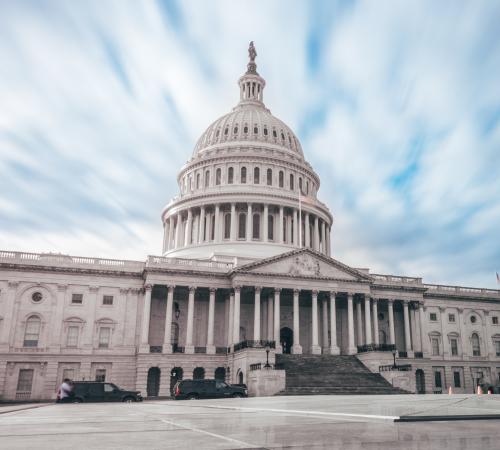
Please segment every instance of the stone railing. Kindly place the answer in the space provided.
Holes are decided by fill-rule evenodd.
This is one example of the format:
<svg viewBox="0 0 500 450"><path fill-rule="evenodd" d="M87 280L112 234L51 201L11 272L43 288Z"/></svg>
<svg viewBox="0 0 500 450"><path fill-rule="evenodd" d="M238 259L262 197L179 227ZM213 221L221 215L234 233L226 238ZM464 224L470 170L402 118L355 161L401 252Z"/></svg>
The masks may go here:
<svg viewBox="0 0 500 450"><path fill-rule="evenodd" d="M245 340L234 345L234 352L248 348L258 348L263 349L267 347L267 346L271 349L275 349L275 341L257 340Z"/></svg>
<svg viewBox="0 0 500 450"><path fill-rule="evenodd" d="M271 364L260 363L250 364L250 371L255 371L264 369L273 370L284 370L284 365L283 363Z"/></svg>
<svg viewBox="0 0 500 450"><path fill-rule="evenodd" d="M140 261L107 259L75 256L53 253L33 253L6 251L0 251L0 263L61 267L72 267L96 269L138 271L144 270L144 263Z"/></svg>
<svg viewBox="0 0 500 450"><path fill-rule="evenodd" d="M208 269L212 271L229 272L235 264L226 262L189 259L173 258L158 256L148 256L146 264L146 268L176 268L176 267L184 269L200 270L200 271Z"/></svg>
<svg viewBox="0 0 500 450"><path fill-rule="evenodd" d="M402 365L383 365L379 366L379 372L390 371L409 371L413 370L411 364L404 364Z"/></svg>
<svg viewBox="0 0 500 450"><path fill-rule="evenodd" d="M456 295L473 296L484 296L496 298L500 298L500 290L490 289L476 288L455 286L443 285L427 284L423 285L428 289L427 293L448 294Z"/></svg>
<svg viewBox="0 0 500 450"><path fill-rule="evenodd" d="M414 277L395 276L389 275L373 274L369 274L377 281L388 282L392 284L422 284L422 278Z"/></svg>
<svg viewBox="0 0 500 450"><path fill-rule="evenodd" d="M369 344L365 345L357 346L357 349L358 353L362 353L375 351L380 352L391 352L396 349L395 345L391 344Z"/></svg>

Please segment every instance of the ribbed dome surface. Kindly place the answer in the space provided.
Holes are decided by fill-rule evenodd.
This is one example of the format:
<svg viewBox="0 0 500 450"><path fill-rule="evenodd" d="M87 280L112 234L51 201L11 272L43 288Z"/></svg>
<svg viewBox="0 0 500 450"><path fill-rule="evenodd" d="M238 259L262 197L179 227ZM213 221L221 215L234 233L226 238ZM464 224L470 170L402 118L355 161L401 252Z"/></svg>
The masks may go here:
<svg viewBox="0 0 500 450"><path fill-rule="evenodd" d="M296 153L303 158L303 152L299 141L290 128L280 120L271 114L269 110L262 105L254 103L241 104L234 108L233 111L221 117L211 124L198 140L194 150L193 157L205 149L214 145L230 142L250 142L273 144L283 147Z"/></svg>

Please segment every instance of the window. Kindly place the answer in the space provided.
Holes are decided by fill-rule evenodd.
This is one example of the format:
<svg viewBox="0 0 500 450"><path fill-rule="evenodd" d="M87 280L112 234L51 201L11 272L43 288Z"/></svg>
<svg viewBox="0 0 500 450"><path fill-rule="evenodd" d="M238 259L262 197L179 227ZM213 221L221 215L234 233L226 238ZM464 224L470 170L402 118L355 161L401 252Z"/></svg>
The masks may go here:
<svg viewBox="0 0 500 450"><path fill-rule="evenodd" d="M103 305L113 305L113 296L111 295L104 295L103 298Z"/></svg>
<svg viewBox="0 0 500 450"><path fill-rule="evenodd" d="M273 130L273 137L276 138L277 138L277 134L276 130Z"/></svg>
<svg viewBox="0 0 500 450"><path fill-rule="evenodd" d="M259 127L255 126L253 132L254 130L254 134L258 134L258 128Z"/></svg>
<svg viewBox="0 0 500 450"><path fill-rule="evenodd" d="M437 356L440 354L439 351L439 339L436 337L435 337L431 339L432 349L432 354L433 356Z"/></svg>
<svg viewBox="0 0 500 450"><path fill-rule="evenodd" d="M303 193L302 189L303 187L302 179L303 178L299 177L299 189L300 193Z"/></svg>
<svg viewBox="0 0 500 450"><path fill-rule="evenodd" d="M215 238L215 213L211 215L210 220L210 239L212 242Z"/></svg>
<svg viewBox="0 0 500 450"><path fill-rule="evenodd" d="M38 345L40 331L41 325L41 319L37 316L30 316L27 321L26 324L23 347L37 347Z"/></svg>
<svg viewBox="0 0 500 450"><path fill-rule="evenodd" d="M67 338L67 347L76 347L78 346L78 342L79 328L78 326L70 326L68 327Z"/></svg>
<svg viewBox="0 0 500 450"><path fill-rule="evenodd" d="M455 321L455 314L448 314L448 319L450 323L454 323Z"/></svg>
<svg viewBox="0 0 500 450"><path fill-rule="evenodd" d="M220 185L221 183L221 168L217 168L216 173L216 185Z"/></svg>
<svg viewBox="0 0 500 450"><path fill-rule="evenodd" d="M199 189L200 187L200 183L201 177L199 173L196 176L196 188Z"/></svg>
<svg viewBox="0 0 500 450"><path fill-rule="evenodd" d="M35 303L39 303L43 299L43 295L39 292L34 292L31 297L33 302Z"/></svg>
<svg viewBox="0 0 500 450"><path fill-rule="evenodd" d="M477 319L476 316L472 315L470 319L471 323L476 323Z"/></svg>
<svg viewBox="0 0 500 450"><path fill-rule="evenodd" d="M226 135L227 137L228 133L228 128L226 127L224 131L224 135Z"/></svg>
<svg viewBox="0 0 500 450"><path fill-rule="evenodd" d="M480 356L480 347L479 336L475 333L473 333L471 337L471 342L472 346L473 356Z"/></svg>
<svg viewBox="0 0 500 450"><path fill-rule="evenodd" d="M233 133L236 134L238 133L238 126L235 126L233 130Z"/></svg>
<svg viewBox="0 0 500 450"><path fill-rule="evenodd" d="M83 302L83 294L72 293L72 299L71 303L74 304L82 304Z"/></svg>
<svg viewBox="0 0 500 450"><path fill-rule="evenodd" d="M206 188L209 187L210 181L210 172L207 170L205 173L205 186Z"/></svg>
<svg viewBox="0 0 500 450"><path fill-rule="evenodd" d="M306 195L309 195L309 181L307 181L306 184Z"/></svg>
<svg viewBox="0 0 500 450"><path fill-rule="evenodd" d="M492 319L492 324L497 325L498 325L499 321L498 320L498 316L493 316Z"/></svg>
<svg viewBox="0 0 500 450"><path fill-rule="evenodd" d="M292 174L290 174L290 190L294 190L294 175Z"/></svg>
<svg viewBox="0 0 500 450"><path fill-rule="evenodd" d="M453 356L457 356L458 354L458 343L457 339L454 338L450 340L451 351L451 355Z"/></svg>
<svg viewBox="0 0 500 450"><path fill-rule="evenodd" d="M239 221L238 226L238 238L241 239L245 239L246 235L246 214L244 213L240 213L238 217Z"/></svg>
<svg viewBox="0 0 500 450"><path fill-rule="evenodd" d="M268 215L268 234L267 238L272 241L274 238L274 218L272 215Z"/></svg>
<svg viewBox="0 0 500 450"><path fill-rule="evenodd" d="M111 331L111 328L107 327L101 327L99 330L99 342L98 344L99 348L107 348L109 347Z"/></svg>
<svg viewBox="0 0 500 450"><path fill-rule="evenodd" d="M253 227L252 238L255 239L260 239L260 214L257 213L253 215Z"/></svg>
<svg viewBox="0 0 500 450"><path fill-rule="evenodd" d="M243 130L246 135L248 132L248 126L245 125Z"/></svg>
<svg viewBox="0 0 500 450"><path fill-rule="evenodd" d="M108 383L104 384L104 392L105 392L109 393L114 392L114 386L111 384Z"/></svg>
<svg viewBox="0 0 500 450"><path fill-rule="evenodd" d="M454 387L456 388L460 388L461 386L461 379L460 372L458 371L454 371L453 373L454 383Z"/></svg>
<svg viewBox="0 0 500 450"><path fill-rule="evenodd" d="M247 174L246 167L242 167L240 171L240 182L243 184L247 183L246 182L246 176Z"/></svg>
<svg viewBox="0 0 500 450"><path fill-rule="evenodd" d="M437 321L437 314L435 313L430 313L430 321Z"/></svg>
<svg viewBox="0 0 500 450"><path fill-rule="evenodd" d="M496 356L500 356L500 341L495 341L496 355Z"/></svg>
<svg viewBox="0 0 500 450"><path fill-rule="evenodd" d="M284 186L284 173L285 172L281 171L279 173L279 187L283 188Z"/></svg>
<svg viewBox="0 0 500 450"><path fill-rule="evenodd" d="M267 136L268 134L268 130L265 126L263 130L264 136Z"/></svg>
<svg viewBox="0 0 500 450"><path fill-rule="evenodd" d="M255 167L254 170L254 184L259 184L260 182L260 169L257 167Z"/></svg>
<svg viewBox="0 0 500 450"><path fill-rule="evenodd" d="M272 169L267 169L267 185L271 186L272 184Z"/></svg>
<svg viewBox="0 0 500 450"><path fill-rule="evenodd" d="M228 172L228 184L233 184L234 172L234 171L233 167L229 167Z"/></svg>
<svg viewBox="0 0 500 450"><path fill-rule="evenodd" d="M96 369L95 376L95 381L98 382L105 382L106 374L106 369Z"/></svg>
<svg viewBox="0 0 500 450"><path fill-rule="evenodd" d="M71 369L71 368L69 369L63 369L61 382L62 380L68 379L73 380L75 377L75 369Z"/></svg>
<svg viewBox="0 0 500 450"><path fill-rule="evenodd" d="M34 371L33 369L20 369L19 374L17 386L17 392L31 392L33 379Z"/></svg>
<svg viewBox="0 0 500 450"><path fill-rule="evenodd" d="M230 233L231 219L231 215L229 214L225 214L224 219L224 239L230 239Z"/></svg>
<svg viewBox="0 0 500 450"><path fill-rule="evenodd" d="M440 371L436 371L434 372L435 380L434 378L435 383L435 387L438 388L442 388L442 384L441 373Z"/></svg>

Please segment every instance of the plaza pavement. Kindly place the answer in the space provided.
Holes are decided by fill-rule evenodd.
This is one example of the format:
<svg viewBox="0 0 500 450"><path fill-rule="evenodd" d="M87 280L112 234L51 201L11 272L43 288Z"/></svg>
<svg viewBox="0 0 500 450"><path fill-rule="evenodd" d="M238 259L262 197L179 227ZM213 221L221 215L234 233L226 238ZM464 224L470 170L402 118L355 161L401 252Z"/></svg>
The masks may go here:
<svg viewBox="0 0 500 450"><path fill-rule="evenodd" d="M444 395L403 395L399 396L314 396L182 401L153 401L137 403L56 404L0 414L0 448L5 449L144 449L280 449L378 449L426 449L481 450L500 449L500 396ZM499 419L401 423L396 421L402 416L440 416L445 414L473 416L499 414Z"/></svg>

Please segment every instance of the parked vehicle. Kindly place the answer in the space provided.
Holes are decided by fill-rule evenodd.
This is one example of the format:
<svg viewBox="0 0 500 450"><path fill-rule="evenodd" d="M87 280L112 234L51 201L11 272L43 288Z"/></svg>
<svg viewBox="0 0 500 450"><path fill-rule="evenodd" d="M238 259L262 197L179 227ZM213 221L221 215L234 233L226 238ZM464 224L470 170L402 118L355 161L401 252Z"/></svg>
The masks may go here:
<svg viewBox="0 0 500 450"><path fill-rule="evenodd" d="M174 388L174 398L177 400L182 399L229 398L248 397L248 389L239 386L229 385L223 381L212 379L194 380L188 379L186 380L182 380L177 382Z"/></svg>
<svg viewBox="0 0 500 450"><path fill-rule="evenodd" d="M73 384L73 402L135 402L142 401L143 399L139 391L130 391L124 390L112 383L102 382L75 381Z"/></svg>

